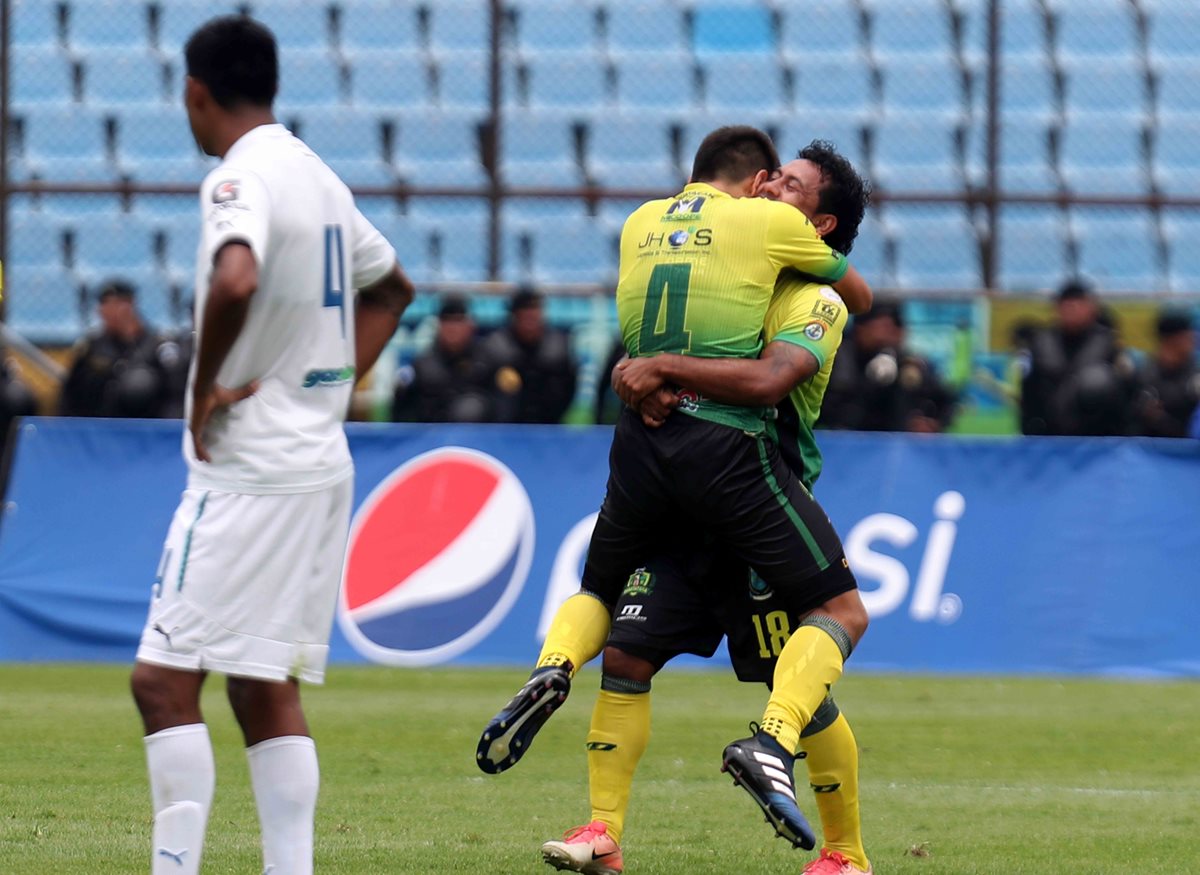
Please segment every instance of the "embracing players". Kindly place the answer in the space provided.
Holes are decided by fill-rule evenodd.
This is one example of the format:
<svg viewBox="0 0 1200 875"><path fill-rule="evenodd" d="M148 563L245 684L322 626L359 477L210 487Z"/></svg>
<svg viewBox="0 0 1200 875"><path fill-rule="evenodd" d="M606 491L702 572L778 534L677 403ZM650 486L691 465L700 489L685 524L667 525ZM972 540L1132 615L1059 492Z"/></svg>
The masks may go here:
<svg viewBox="0 0 1200 875"><path fill-rule="evenodd" d="M796 804L792 767L801 732L810 724L867 621L837 538L824 513L787 467L768 428L770 409L761 402L748 407L685 386L679 411L658 428L648 428L632 410L624 411L614 434L608 490L591 542L580 593L566 601L555 617L533 677L484 731L476 755L484 771L500 771L516 762L550 712L564 699L573 670L599 652L609 632L609 619L631 572L677 532L704 530L760 574L770 587L816 606L782 646L761 731L726 748L724 764L761 807L780 835L803 847L813 847L816 839ZM758 358L764 317L780 270L792 267L836 284L853 311L869 306L870 290L843 258L823 244L812 224L790 205L749 197L779 165L767 136L751 128L725 128L710 134L698 151L691 184L677 198L649 202L631 215L622 233L618 312L631 357L667 352L707 358Z"/></svg>

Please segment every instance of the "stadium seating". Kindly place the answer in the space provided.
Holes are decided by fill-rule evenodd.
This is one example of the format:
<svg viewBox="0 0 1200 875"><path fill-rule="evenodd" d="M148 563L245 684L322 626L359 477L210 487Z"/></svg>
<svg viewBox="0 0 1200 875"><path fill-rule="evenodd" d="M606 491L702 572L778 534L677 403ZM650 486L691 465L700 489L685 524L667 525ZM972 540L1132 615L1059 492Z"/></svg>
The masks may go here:
<svg viewBox="0 0 1200 875"><path fill-rule="evenodd" d="M582 176L576 143L575 123L571 117L558 113L524 112L514 111L506 114L500 137L499 157L504 181L511 186L569 186L581 184Z"/></svg>
<svg viewBox="0 0 1200 875"><path fill-rule="evenodd" d="M1036 118L1013 117L1005 119L1000 128L998 176L1002 190L1013 192L1048 194L1058 190L1059 184L1052 155L1052 137L1057 137L1057 129ZM973 143L979 151L986 147L981 136Z"/></svg>
<svg viewBox="0 0 1200 875"><path fill-rule="evenodd" d="M592 3L584 2L563 3L558 0L509 0L509 7L515 15L517 49L524 54L543 51L585 53L598 48L598 10Z"/></svg>
<svg viewBox="0 0 1200 875"><path fill-rule="evenodd" d="M38 266L13 264L6 269L6 286L15 292L8 297L6 305L6 319L9 326L33 342L56 344L71 344L80 336L86 324L82 315L82 285L78 278L63 266Z"/></svg>
<svg viewBox="0 0 1200 875"><path fill-rule="evenodd" d="M849 254L850 261L869 283L876 287L882 288L894 285L894 273L891 266L890 242L887 228L879 217L879 209L875 206L869 210L860 227Z"/></svg>
<svg viewBox="0 0 1200 875"><path fill-rule="evenodd" d="M967 106L964 73L950 57L888 59L880 64L883 106L888 113L906 114L912 112L932 113L937 112L966 118Z"/></svg>
<svg viewBox="0 0 1200 875"><path fill-rule="evenodd" d="M665 193L676 188L686 175L677 167L672 150L672 126L659 115L619 113L602 115L590 124L586 141L586 166L589 178L602 186L613 188L660 190Z"/></svg>
<svg viewBox="0 0 1200 875"><path fill-rule="evenodd" d="M1038 0L1005 0L1000 6L1001 21L1000 26L1000 49L1003 56L1008 57L1023 55L1042 56L1048 48L1048 23Z"/></svg>
<svg viewBox="0 0 1200 875"><path fill-rule="evenodd" d="M482 118L474 113L441 111L414 111L406 112L393 118L395 144L392 159L398 171L407 181L427 186L478 186L486 183L487 175L481 161L479 130Z"/></svg>
<svg viewBox="0 0 1200 875"><path fill-rule="evenodd" d="M1157 111L1162 116L1176 114L1193 116L1200 112L1200 53L1188 59L1163 60L1156 65L1155 72L1157 83Z"/></svg>
<svg viewBox="0 0 1200 875"><path fill-rule="evenodd" d="M1072 207L1071 223L1078 249L1078 268L1081 274L1093 280L1102 291L1117 292L1156 292L1165 290L1167 281L1160 258L1161 247L1153 217L1147 208L1131 208L1115 211L1110 208Z"/></svg>
<svg viewBox="0 0 1200 875"><path fill-rule="evenodd" d="M524 105L534 109L570 109L592 112L601 110L609 101L609 78L607 65L599 55L568 52L555 52L535 55L524 61L519 68L525 86ZM512 95L505 93L505 103L513 105Z"/></svg>
<svg viewBox="0 0 1200 875"><path fill-rule="evenodd" d="M70 232L72 267L82 275L97 278L111 274L145 268L155 263L155 237L157 230L153 223L141 217L128 214L99 217L75 224Z"/></svg>
<svg viewBox="0 0 1200 875"><path fill-rule="evenodd" d="M157 26L157 48L170 58L175 59L181 56L183 47L189 37L202 25L215 16L237 13L239 5L238 0L160 0L155 7L158 13Z"/></svg>
<svg viewBox="0 0 1200 875"><path fill-rule="evenodd" d="M341 64L331 52L320 49L305 50L285 48L280 52L279 65L280 86L277 104L281 111L307 106L337 104L343 100L343 80Z"/></svg>
<svg viewBox="0 0 1200 875"><path fill-rule="evenodd" d="M44 179L75 182L100 182L112 180L115 169L108 159L107 122L101 113L88 106L33 105L23 112L24 146L24 167L28 173L37 175Z"/></svg>
<svg viewBox="0 0 1200 875"><path fill-rule="evenodd" d="M478 282L488 279L488 234L486 221L461 219L452 224L447 224L433 229L430 236L433 270L439 280L449 282Z"/></svg>
<svg viewBox="0 0 1200 875"><path fill-rule="evenodd" d="M380 117L373 112L343 108L310 108L298 117L295 133L309 146L349 185L374 186L385 186L395 183L395 172L385 159L384 149L383 126Z"/></svg>
<svg viewBox="0 0 1200 875"><path fill-rule="evenodd" d="M735 109L756 114L785 112L790 106L790 74L773 56L758 54L742 54L724 55L716 54L703 59L699 65L706 107L710 109Z"/></svg>
<svg viewBox="0 0 1200 875"><path fill-rule="evenodd" d="M765 6L740 3L706 3L696 5L692 10L692 31L694 51L698 54L736 52L756 53L771 52L775 50L775 36L769 9Z"/></svg>
<svg viewBox="0 0 1200 875"><path fill-rule="evenodd" d="M658 55L662 53L684 52L690 50L683 15L674 5L667 6L647 0L635 0L631 2L613 2L609 1L603 9L602 18L607 49L614 56L643 53ZM655 23L653 27L646 26L649 19Z"/></svg>
<svg viewBox="0 0 1200 875"><path fill-rule="evenodd" d="M871 178L880 187L891 191L952 193L961 190L964 182L960 149L962 132L959 126L938 115L910 115L883 118L875 125Z"/></svg>
<svg viewBox="0 0 1200 875"><path fill-rule="evenodd" d="M871 0L865 4L870 28L872 53L878 57L922 55L933 58L949 58L954 44L951 18L943 0Z"/></svg>
<svg viewBox="0 0 1200 875"><path fill-rule="evenodd" d="M532 232L532 279L539 283L565 282L588 283L608 283L615 279L617 258L616 242L604 224L589 218L578 218L537 226Z"/></svg>
<svg viewBox="0 0 1200 875"><path fill-rule="evenodd" d="M1101 115L1071 118L1061 132L1059 162L1062 178L1068 190L1078 194L1139 194L1149 190L1149 181L1145 172L1147 164L1145 146L1146 134L1141 124L1125 116Z"/></svg>
<svg viewBox="0 0 1200 875"><path fill-rule="evenodd" d="M88 103L97 108L128 104L164 103L168 97L168 69L158 55L148 48L134 50L127 48L105 48L91 50L81 56L83 79L83 93ZM177 101L183 90L169 92L173 103Z"/></svg>
<svg viewBox="0 0 1200 875"><path fill-rule="evenodd" d="M308 2L296 2L292 0L249 0L251 14L270 28L279 45L290 49L328 49L332 44L330 7L326 3ZM390 11L384 18L400 17Z"/></svg>
<svg viewBox="0 0 1200 875"><path fill-rule="evenodd" d="M18 0L10 5L10 15L9 24L12 42L15 47L22 49L30 47L47 47L59 44L58 4L47 0Z"/></svg>
<svg viewBox="0 0 1200 875"><path fill-rule="evenodd" d="M1134 5L1125 0L1048 0L1057 41L1057 52L1062 59L1136 57L1140 51Z"/></svg>
<svg viewBox="0 0 1200 875"><path fill-rule="evenodd" d="M67 24L67 43L74 49L109 48L143 49L149 46L149 6L144 3L121 0L77 0L68 7Z"/></svg>
<svg viewBox="0 0 1200 875"><path fill-rule="evenodd" d="M7 264L10 269L16 266L45 267L62 267L65 263L65 239L66 223L62 217L40 211L14 210L9 231L8 249L11 254Z"/></svg>
<svg viewBox="0 0 1200 875"><path fill-rule="evenodd" d="M1049 290L1058 286L1063 278L1074 274L1074 266L1070 258L1068 222L1058 207L1009 205L1002 206L999 213L997 250L998 258L997 283L1001 289L1012 291L1034 291Z"/></svg>
<svg viewBox="0 0 1200 875"><path fill-rule="evenodd" d="M785 55L794 60L831 55L845 55L856 56L864 54L864 44L861 15L853 0L828 0L818 4L781 4L779 11L781 15L780 48Z"/></svg>
<svg viewBox="0 0 1200 875"><path fill-rule="evenodd" d="M628 55L617 58L614 63L617 107L624 109L659 109L673 113L685 113L697 100L698 91L695 73L691 63L684 54Z"/></svg>
<svg viewBox="0 0 1200 875"><path fill-rule="evenodd" d="M793 68L796 107L802 110L865 114L876 112L879 108L875 95L874 74L857 55L823 56L820 63L798 62Z"/></svg>
<svg viewBox="0 0 1200 875"><path fill-rule="evenodd" d="M459 50L488 51L491 42L489 4L486 0L439 0L427 5L430 47L436 50Z"/></svg>
<svg viewBox="0 0 1200 875"><path fill-rule="evenodd" d="M418 18L419 4L413 0L355 0L340 4L340 46L347 53L360 49L382 49L405 52L421 48L421 37Z"/></svg>
<svg viewBox="0 0 1200 875"><path fill-rule="evenodd" d="M11 60L10 100L14 109L50 103L67 103L75 98L75 67L69 56L59 49L50 47L21 47L14 51Z"/></svg>
<svg viewBox="0 0 1200 875"><path fill-rule="evenodd" d="M870 175L864 137L864 119L856 114L841 114L826 112L795 112L785 117L777 129L776 143L782 160L790 160L802 148L817 139L831 142L863 175Z"/></svg>
<svg viewBox="0 0 1200 875"><path fill-rule="evenodd" d="M1157 59L1196 58L1198 51L1196 36L1200 31L1200 7L1191 0L1156 0L1146 6L1147 20L1147 46L1150 57Z"/></svg>
<svg viewBox="0 0 1200 875"><path fill-rule="evenodd" d="M979 241L973 227L961 207L931 207L914 205L889 207L887 218L889 233L895 244L896 280L904 288L932 292L970 289L977 285L979 273Z"/></svg>
<svg viewBox="0 0 1200 875"><path fill-rule="evenodd" d="M193 138L186 115L180 106L125 106L116 116L116 157L122 173L137 181L199 184L213 164L202 156Z"/></svg>
<svg viewBox="0 0 1200 875"><path fill-rule="evenodd" d="M1200 147L1200 118L1169 116L1161 121L1156 130L1154 140L1154 174L1157 187L1168 195L1200 197Z"/></svg>
<svg viewBox="0 0 1200 875"><path fill-rule="evenodd" d="M1164 233L1169 249L1168 261L1169 265L1169 287L1172 292L1183 293L1193 293L1200 292L1200 248L1195 244L1200 237L1200 214L1195 211L1171 211L1164 214Z"/></svg>
<svg viewBox="0 0 1200 875"><path fill-rule="evenodd" d="M1000 84L999 109L1006 119L1016 113L1048 119L1059 114L1060 102L1053 70L1043 57L1016 56L1002 58L1000 69Z"/></svg>
<svg viewBox="0 0 1200 875"><path fill-rule="evenodd" d="M431 69L425 54L417 51L384 50L361 50L348 55L351 101L359 106L384 108L427 107L432 105Z"/></svg>
<svg viewBox="0 0 1200 875"><path fill-rule="evenodd" d="M447 52L435 54L433 66L436 102L439 106L484 111L490 108L490 58L487 54L473 51Z"/></svg>
<svg viewBox="0 0 1200 875"><path fill-rule="evenodd" d="M1068 114L1079 112L1085 113L1100 112L1142 117L1148 116L1150 107L1147 94L1146 79L1142 65L1130 58L1098 59L1094 58L1074 59L1063 62L1064 106Z"/></svg>

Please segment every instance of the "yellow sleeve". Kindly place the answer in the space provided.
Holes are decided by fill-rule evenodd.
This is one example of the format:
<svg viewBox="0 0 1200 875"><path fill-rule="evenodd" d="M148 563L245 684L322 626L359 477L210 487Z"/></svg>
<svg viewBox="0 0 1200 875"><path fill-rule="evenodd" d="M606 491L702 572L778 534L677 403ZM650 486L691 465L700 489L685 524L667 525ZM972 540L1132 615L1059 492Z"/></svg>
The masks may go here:
<svg viewBox="0 0 1200 875"><path fill-rule="evenodd" d="M836 351L841 342L848 316L844 303L836 291L825 285L809 282L792 274L784 274L777 282L775 295L768 310L764 326L764 338L767 343L782 341L797 345L812 353L821 368Z"/></svg>
<svg viewBox="0 0 1200 875"><path fill-rule="evenodd" d="M817 234L811 223L798 209L777 202L765 201L764 205L770 210L767 232L766 246L768 255L779 270L792 268L816 279L832 282L840 280L850 265L845 257L828 247Z"/></svg>

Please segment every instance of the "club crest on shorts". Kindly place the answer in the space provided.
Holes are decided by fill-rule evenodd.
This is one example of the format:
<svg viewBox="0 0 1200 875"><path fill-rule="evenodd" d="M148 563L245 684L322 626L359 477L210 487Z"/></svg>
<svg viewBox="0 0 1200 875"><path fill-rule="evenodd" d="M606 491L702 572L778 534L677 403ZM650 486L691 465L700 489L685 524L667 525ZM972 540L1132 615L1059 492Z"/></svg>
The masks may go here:
<svg viewBox="0 0 1200 875"><path fill-rule="evenodd" d="M752 600L761 601L771 598L773 594L773 589L752 569L749 573L749 593Z"/></svg>
<svg viewBox="0 0 1200 875"><path fill-rule="evenodd" d="M639 568L629 577L623 594L632 596L649 594L653 590L654 580L653 574L644 568Z"/></svg>
<svg viewBox="0 0 1200 875"><path fill-rule="evenodd" d="M338 609L339 627L356 650L371 661L402 666L437 664L461 654L487 636L503 620L518 597L530 570L534 543L534 523L531 502L521 482L505 465L489 455L465 448L449 447L426 452L398 467L371 492L357 512L351 526Z"/></svg>

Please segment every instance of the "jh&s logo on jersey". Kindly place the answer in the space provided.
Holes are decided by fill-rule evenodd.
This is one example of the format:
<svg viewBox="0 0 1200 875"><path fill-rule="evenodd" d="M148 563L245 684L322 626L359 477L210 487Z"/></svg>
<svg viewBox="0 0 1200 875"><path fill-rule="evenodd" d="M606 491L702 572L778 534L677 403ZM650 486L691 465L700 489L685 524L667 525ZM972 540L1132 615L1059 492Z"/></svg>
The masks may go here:
<svg viewBox="0 0 1200 875"><path fill-rule="evenodd" d="M531 502L519 479L501 462L479 451L450 446L425 453L398 467L374 489L360 507L352 523L338 608L339 626L358 653L375 662L402 666L428 665L443 662L468 650L496 628L516 601L528 575L534 548L534 523Z"/></svg>

